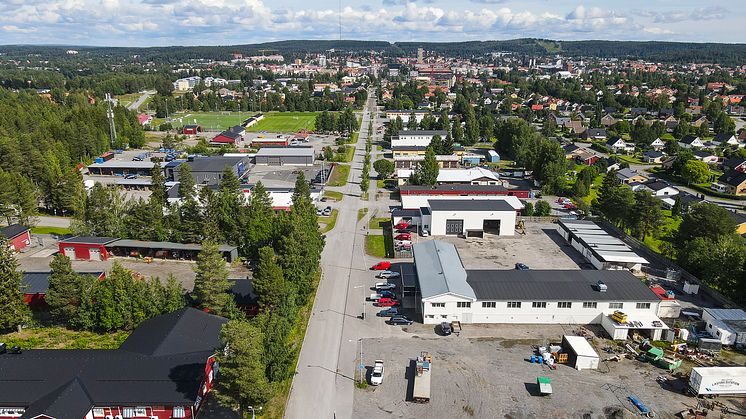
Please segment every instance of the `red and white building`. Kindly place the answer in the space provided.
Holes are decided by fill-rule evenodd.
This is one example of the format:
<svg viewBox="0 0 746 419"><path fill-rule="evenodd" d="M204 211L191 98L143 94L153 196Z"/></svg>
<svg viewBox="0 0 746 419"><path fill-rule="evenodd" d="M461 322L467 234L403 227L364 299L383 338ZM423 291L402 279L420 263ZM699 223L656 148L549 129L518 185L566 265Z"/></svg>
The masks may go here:
<svg viewBox="0 0 746 419"><path fill-rule="evenodd" d="M117 238L103 237L77 236L58 241L59 252L73 260L84 260L105 261L111 256L106 246L107 245L119 239Z"/></svg>
<svg viewBox="0 0 746 419"><path fill-rule="evenodd" d="M30 245L31 236L30 229L19 224L14 224L6 227L2 227L1 232L2 236L9 242L9 246L13 251L19 252L26 248Z"/></svg>

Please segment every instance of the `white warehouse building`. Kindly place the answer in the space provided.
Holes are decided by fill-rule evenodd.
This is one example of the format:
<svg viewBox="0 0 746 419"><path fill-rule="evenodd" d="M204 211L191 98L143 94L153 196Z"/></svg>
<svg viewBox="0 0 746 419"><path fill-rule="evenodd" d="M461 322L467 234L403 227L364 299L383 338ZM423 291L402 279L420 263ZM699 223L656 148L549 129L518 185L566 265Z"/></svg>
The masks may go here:
<svg viewBox="0 0 746 419"><path fill-rule="evenodd" d="M442 139L446 139L447 133L445 130L403 130L398 132L397 136L391 139L391 147L408 146L420 146L425 147L429 146L434 136L439 135Z"/></svg>
<svg viewBox="0 0 746 419"><path fill-rule="evenodd" d="M513 236L515 232L516 216L516 209L505 200L469 200L447 199L428 200L430 212L429 217L423 214L423 226L428 225L431 234L435 236L452 235L480 236L485 232L492 233L502 236Z"/></svg>
<svg viewBox="0 0 746 419"><path fill-rule="evenodd" d="M660 339L663 330L668 328L656 316L660 299L644 284L628 271L568 270L468 270L464 268L457 250L453 244L434 240L415 244L413 250L415 269L419 291L419 300L415 307L421 313L424 324L438 324L442 322L459 321L463 323L560 324L602 324L609 334L616 339L624 339L630 330L637 330L655 339ZM621 326L608 317L618 310L623 311L632 323Z"/></svg>
<svg viewBox="0 0 746 419"><path fill-rule="evenodd" d="M646 259L640 256L621 240L612 236L595 222L582 220L567 220L559 219L557 230L561 236L580 253L598 270L627 270L640 271L642 266L649 263Z"/></svg>

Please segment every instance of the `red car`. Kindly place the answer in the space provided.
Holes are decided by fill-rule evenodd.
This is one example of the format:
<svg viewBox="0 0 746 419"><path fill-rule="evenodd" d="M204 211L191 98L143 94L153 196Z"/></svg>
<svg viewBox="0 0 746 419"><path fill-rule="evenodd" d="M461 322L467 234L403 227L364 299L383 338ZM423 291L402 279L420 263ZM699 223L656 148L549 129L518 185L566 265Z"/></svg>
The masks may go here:
<svg viewBox="0 0 746 419"><path fill-rule="evenodd" d="M399 230L405 229L410 225L407 223L402 221L402 222L397 223L394 227L394 229Z"/></svg>
<svg viewBox="0 0 746 419"><path fill-rule="evenodd" d="M569 210L573 210L577 209L577 207L574 203L564 204L564 208Z"/></svg>
<svg viewBox="0 0 746 419"><path fill-rule="evenodd" d="M397 306L401 303L398 302L400 301L390 298L381 297L374 305L380 307L392 307Z"/></svg>
<svg viewBox="0 0 746 419"><path fill-rule="evenodd" d="M371 270L389 270L391 266L391 262L389 261L381 261L371 267Z"/></svg>
<svg viewBox="0 0 746 419"><path fill-rule="evenodd" d="M395 240L411 240L411 234L409 233L402 233L394 237Z"/></svg>

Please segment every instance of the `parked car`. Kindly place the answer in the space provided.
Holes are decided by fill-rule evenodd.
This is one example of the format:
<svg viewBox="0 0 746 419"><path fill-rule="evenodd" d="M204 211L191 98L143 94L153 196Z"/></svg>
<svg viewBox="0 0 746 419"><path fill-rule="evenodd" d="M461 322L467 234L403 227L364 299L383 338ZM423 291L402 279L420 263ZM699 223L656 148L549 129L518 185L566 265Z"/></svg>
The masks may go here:
<svg viewBox="0 0 746 419"><path fill-rule="evenodd" d="M382 261L377 263L371 267L371 270L386 270L390 269L391 265L391 261Z"/></svg>
<svg viewBox="0 0 746 419"><path fill-rule="evenodd" d="M441 322L439 326L440 328L441 333L445 336L451 335L452 333L452 328L449 322Z"/></svg>
<svg viewBox="0 0 746 419"><path fill-rule="evenodd" d="M134 174L128 174L124 176L124 179L137 179L138 177L138 175Z"/></svg>
<svg viewBox="0 0 746 419"><path fill-rule="evenodd" d="M429 231L426 229L422 229L421 233L422 237L429 237Z"/></svg>
<svg viewBox="0 0 746 419"><path fill-rule="evenodd" d="M319 216L322 216L323 214L323 210L321 209L317 209L316 213L318 217Z"/></svg>
<svg viewBox="0 0 746 419"><path fill-rule="evenodd" d="M381 294L377 293L372 293L368 298L369 301L378 301L382 296Z"/></svg>
<svg viewBox="0 0 746 419"><path fill-rule="evenodd" d="M329 207L327 207L322 211L322 215L325 216L330 216L332 211Z"/></svg>
<svg viewBox="0 0 746 419"><path fill-rule="evenodd" d="M376 316L381 317L391 317L396 316L400 313L396 307L389 307L391 308L384 309L379 311L376 315Z"/></svg>
<svg viewBox="0 0 746 419"><path fill-rule="evenodd" d="M386 321L387 324L394 325L410 325L414 322L413 321L404 316L395 316Z"/></svg>
<svg viewBox="0 0 746 419"><path fill-rule="evenodd" d="M529 270L530 268L526 265L522 263L516 263L515 265L515 269L518 270Z"/></svg>
<svg viewBox="0 0 746 419"><path fill-rule="evenodd" d="M376 276L379 278L387 279L398 278L400 275L400 273L393 271L386 270L381 272Z"/></svg>
<svg viewBox="0 0 746 419"><path fill-rule="evenodd" d="M559 199L558 197L557 203L561 205L565 205L571 203L572 201L568 198L564 197L560 197Z"/></svg>
<svg viewBox="0 0 746 419"><path fill-rule="evenodd" d="M377 293L380 295L380 298L387 298L396 299L396 295L394 292L387 290L382 290Z"/></svg>
<svg viewBox="0 0 746 419"><path fill-rule="evenodd" d="M405 229L410 225L407 223L402 221L398 223L393 227L397 230L401 230Z"/></svg>
<svg viewBox="0 0 746 419"><path fill-rule="evenodd" d="M374 288L377 290L392 290L396 288L396 285L392 283L386 282L379 282L377 283L376 283Z"/></svg>
<svg viewBox="0 0 746 419"><path fill-rule="evenodd" d="M371 375L370 384L376 386L382 384L384 373L384 362L381 360L375 360L374 367Z"/></svg>
<svg viewBox="0 0 746 419"><path fill-rule="evenodd" d="M401 233L394 237L395 240L407 240L407 241L411 240L411 233Z"/></svg>
<svg viewBox="0 0 746 419"><path fill-rule="evenodd" d="M381 297L381 298L373 304L379 307L392 307L399 306L400 304L398 300L393 299L389 298Z"/></svg>

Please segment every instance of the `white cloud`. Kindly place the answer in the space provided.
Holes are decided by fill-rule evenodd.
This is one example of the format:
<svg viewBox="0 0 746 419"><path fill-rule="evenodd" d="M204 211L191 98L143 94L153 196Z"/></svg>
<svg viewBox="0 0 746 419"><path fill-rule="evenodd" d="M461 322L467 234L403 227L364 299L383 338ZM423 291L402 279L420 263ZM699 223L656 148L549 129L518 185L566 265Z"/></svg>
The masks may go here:
<svg viewBox="0 0 746 419"><path fill-rule="evenodd" d="M37 31L37 29L35 28L21 28L17 26L13 25L5 25L1 27L3 31L9 32L20 33L32 33Z"/></svg>
<svg viewBox="0 0 746 419"><path fill-rule="evenodd" d="M643 31L647 33L659 35L665 34L666 35L675 33L672 30L658 27L645 27L644 26Z"/></svg>

